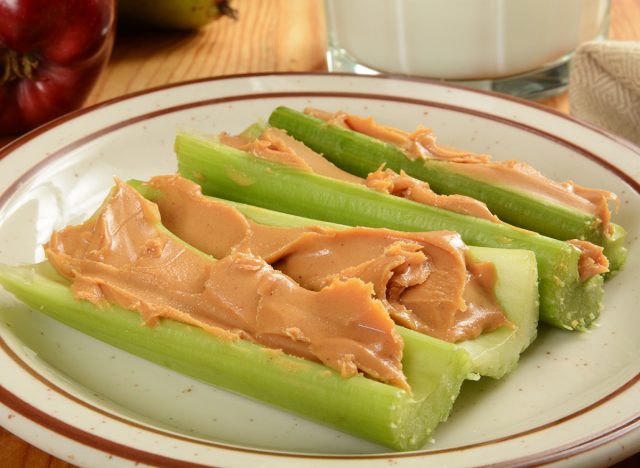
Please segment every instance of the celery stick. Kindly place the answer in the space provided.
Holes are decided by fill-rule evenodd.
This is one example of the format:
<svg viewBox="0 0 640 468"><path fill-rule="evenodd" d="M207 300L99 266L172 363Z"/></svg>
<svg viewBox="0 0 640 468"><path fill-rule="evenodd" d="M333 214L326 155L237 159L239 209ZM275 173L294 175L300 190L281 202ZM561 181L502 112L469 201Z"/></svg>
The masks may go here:
<svg viewBox="0 0 640 468"><path fill-rule="evenodd" d="M497 273L496 296L507 317L517 328L504 327L471 340L457 344L469 352L473 365L472 371L481 375L496 378L501 378L516 367L520 353L524 351L536 337L538 318L538 301L537 270L534 253L524 250L513 250L478 247L469 247L472 257L478 261L490 261L494 263ZM261 224L282 227L320 226L336 230L348 229L348 226L320 221L227 200L205 197L233 206L249 219ZM131 179L128 183L135 188L146 198L155 202L165 195L161 190Z"/></svg>
<svg viewBox="0 0 640 468"><path fill-rule="evenodd" d="M612 233L605 233L599 218L505 185L482 181L456 172L456 167L444 161L430 160L410 160L401 149L396 146L354 131L328 124L322 120L286 107L279 107L270 115L269 124L282 129L328 159L342 169L362 177L376 170L383 164L397 172L403 170L411 176L427 182L436 193L465 195L484 201L491 211L504 221L560 240L583 239L605 247L605 254L609 260L611 271L620 269L626 257L626 249L623 245L626 231L621 227L614 224Z"/></svg>
<svg viewBox="0 0 640 468"><path fill-rule="evenodd" d="M210 139L179 133L175 145L180 173L203 187L204 193L299 215L337 223L411 231L427 231L447 229L459 232L466 244L489 247L532 250L536 255L539 276L540 314L542 320L560 328L585 330L600 314L603 292L603 277L597 275L583 282L579 279L578 264L580 254L577 249L567 243L509 226L442 210L371 190L365 187L298 170L259 159L247 153L218 143Z"/></svg>
<svg viewBox="0 0 640 468"><path fill-rule="evenodd" d="M59 276L47 263L14 267L0 264L0 284L19 299L35 309L82 332L136 355L174 370L235 392L297 413L301 415L398 450L413 450L421 447L427 442L438 423L446 419L463 381L469 372L470 364L466 352L456 346L398 327L405 342L403 368L413 391L412 396L397 388L360 376L344 379L339 374L325 366L240 340L231 341L218 338L196 327L165 319L155 327L142 326L139 314L115 306L97 307L88 302L75 300L65 279Z"/></svg>

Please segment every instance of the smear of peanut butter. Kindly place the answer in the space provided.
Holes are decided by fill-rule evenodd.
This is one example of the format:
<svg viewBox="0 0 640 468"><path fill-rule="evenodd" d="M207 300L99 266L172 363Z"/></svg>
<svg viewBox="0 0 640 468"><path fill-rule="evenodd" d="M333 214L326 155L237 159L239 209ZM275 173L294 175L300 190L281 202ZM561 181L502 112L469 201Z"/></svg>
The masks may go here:
<svg viewBox="0 0 640 468"><path fill-rule="evenodd" d="M372 288L358 278L334 279L315 291L306 289L247 250L234 248L219 262L178 240L160 227L160 215L156 205L144 199L132 188L118 181L110 197L96 215L81 225L68 227L53 234L45 249L49 261L64 276L71 280L74 296L97 304L112 303L139 312L147 325L155 325L161 317L194 325L218 336L233 339L242 338L301 357L321 362L349 377L361 372L375 379L409 390L401 365L403 343L382 303L372 298ZM192 232L200 234L215 226L215 232L226 232L215 219L206 219L187 220ZM245 232L240 223L231 224L228 238L235 244L234 232L241 235Z"/></svg>
<svg viewBox="0 0 640 468"><path fill-rule="evenodd" d="M514 160L491 162L481 164L467 164L451 163L456 172L471 177L533 194L543 199L558 203L596 217L602 224L603 232L609 232L613 228L610 224L611 214L609 207L609 201L614 202L617 211L619 204L618 196L613 193L605 190L588 188L580 186L571 181L559 183L548 178L531 166L523 162Z"/></svg>
<svg viewBox="0 0 640 468"><path fill-rule="evenodd" d="M276 128L267 127L259 138L251 140L238 136L231 136L223 132L219 137L221 143L249 152L264 159L288 165L295 168L355 183L362 183L360 178L340 169L302 143L289 136L286 132Z"/></svg>
<svg viewBox="0 0 640 468"><path fill-rule="evenodd" d="M357 278L372 285L374 291L397 323L448 341L471 339L502 326L511 326L493 295L496 278L493 264L474 264L468 257L466 247L457 233L446 231L423 233L410 233L381 229L357 228L334 230L314 226L290 228L264 225L249 220L233 207L202 196L199 185L178 176L154 177L148 184L163 194L156 199L165 227L200 250L221 258L235 251L249 251L262 258L306 288L317 291L336 281Z"/></svg>
<svg viewBox="0 0 640 468"><path fill-rule="evenodd" d="M420 126L412 133L399 129L378 124L372 117L365 118L343 112L331 113L307 107L305 113L324 120L395 145L403 150L409 159L433 159L447 161L457 172L467 176L533 193L542 198L559 203L597 217L601 221L604 232L611 232L609 202L614 202L617 210L619 206L618 197L613 193L605 190L582 187L570 181L560 183L547 178L528 164L514 160L493 162L489 155L470 152L438 144L430 129Z"/></svg>
<svg viewBox="0 0 640 468"><path fill-rule="evenodd" d="M366 176L365 185L381 192L398 196L427 205L471 216L482 218L497 223L501 222L496 215L491 213L486 204L472 198L460 195L438 195L430 189L429 184L409 176L403 170L399 174L389 169L380 169Z"/></svg>
<svg viewBox="0 0 640 468"><path fill-rule="evenodd" d="M581 253L579 261L579 272L581 280L585 280L599 274L605 273L609 271L609 262L603 253L603 247L594 244L583 240L573 239L566 242L577 248Z"/></svg>

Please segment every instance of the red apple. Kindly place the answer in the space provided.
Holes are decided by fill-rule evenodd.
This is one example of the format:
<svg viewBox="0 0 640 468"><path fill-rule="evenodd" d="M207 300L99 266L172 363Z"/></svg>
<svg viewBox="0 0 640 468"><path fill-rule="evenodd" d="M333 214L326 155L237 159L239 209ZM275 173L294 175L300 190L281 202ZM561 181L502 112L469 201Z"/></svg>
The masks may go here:
<svg viewBox="0 0 640 468"><path fill-rule="evenodd" d="M0 0L0 134L23 132L81 106L91 90L110 55L114 39L115 0Z"/></svg>

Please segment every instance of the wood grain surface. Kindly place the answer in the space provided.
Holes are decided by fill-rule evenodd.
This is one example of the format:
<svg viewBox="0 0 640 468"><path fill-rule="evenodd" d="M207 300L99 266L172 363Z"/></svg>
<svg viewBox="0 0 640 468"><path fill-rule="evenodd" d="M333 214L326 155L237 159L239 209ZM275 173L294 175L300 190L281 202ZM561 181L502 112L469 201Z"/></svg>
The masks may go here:
<svg viewBox="0 0 640 468"><path fill-rule="evenodd" d="M120 28L111 60L85 105L91 105L125 94L167 84L192 79L242 73L281 71L326 71L325 52L326 36L322 0L236 0L233 4L239 12L239 21L223 18L196 32L170 32L151 29ZM49 455L6 431L0 426L0 468L66 468L74 466ZM612 0L610 39L621 40L640 40L640 0ZM568 100L566 94L540 101L552 107L568 113ZM640 466L639 460L635 457L624 462L624 466ZM10 142L13 138L0 138L0 146Z"/></svg>

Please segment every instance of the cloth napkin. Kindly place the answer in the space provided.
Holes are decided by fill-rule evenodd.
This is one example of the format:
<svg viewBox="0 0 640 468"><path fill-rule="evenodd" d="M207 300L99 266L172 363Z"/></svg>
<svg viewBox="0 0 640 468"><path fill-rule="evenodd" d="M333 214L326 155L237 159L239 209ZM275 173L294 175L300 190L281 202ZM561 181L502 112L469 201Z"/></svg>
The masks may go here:
<svg viewBox="0 0 640 468"><path fill-rule="evenodd" d="M570 70L569 91L570 112L574 115L640 145L640 42L602 41L604 42L588 42L581 45L573 57Z"/></svg>

